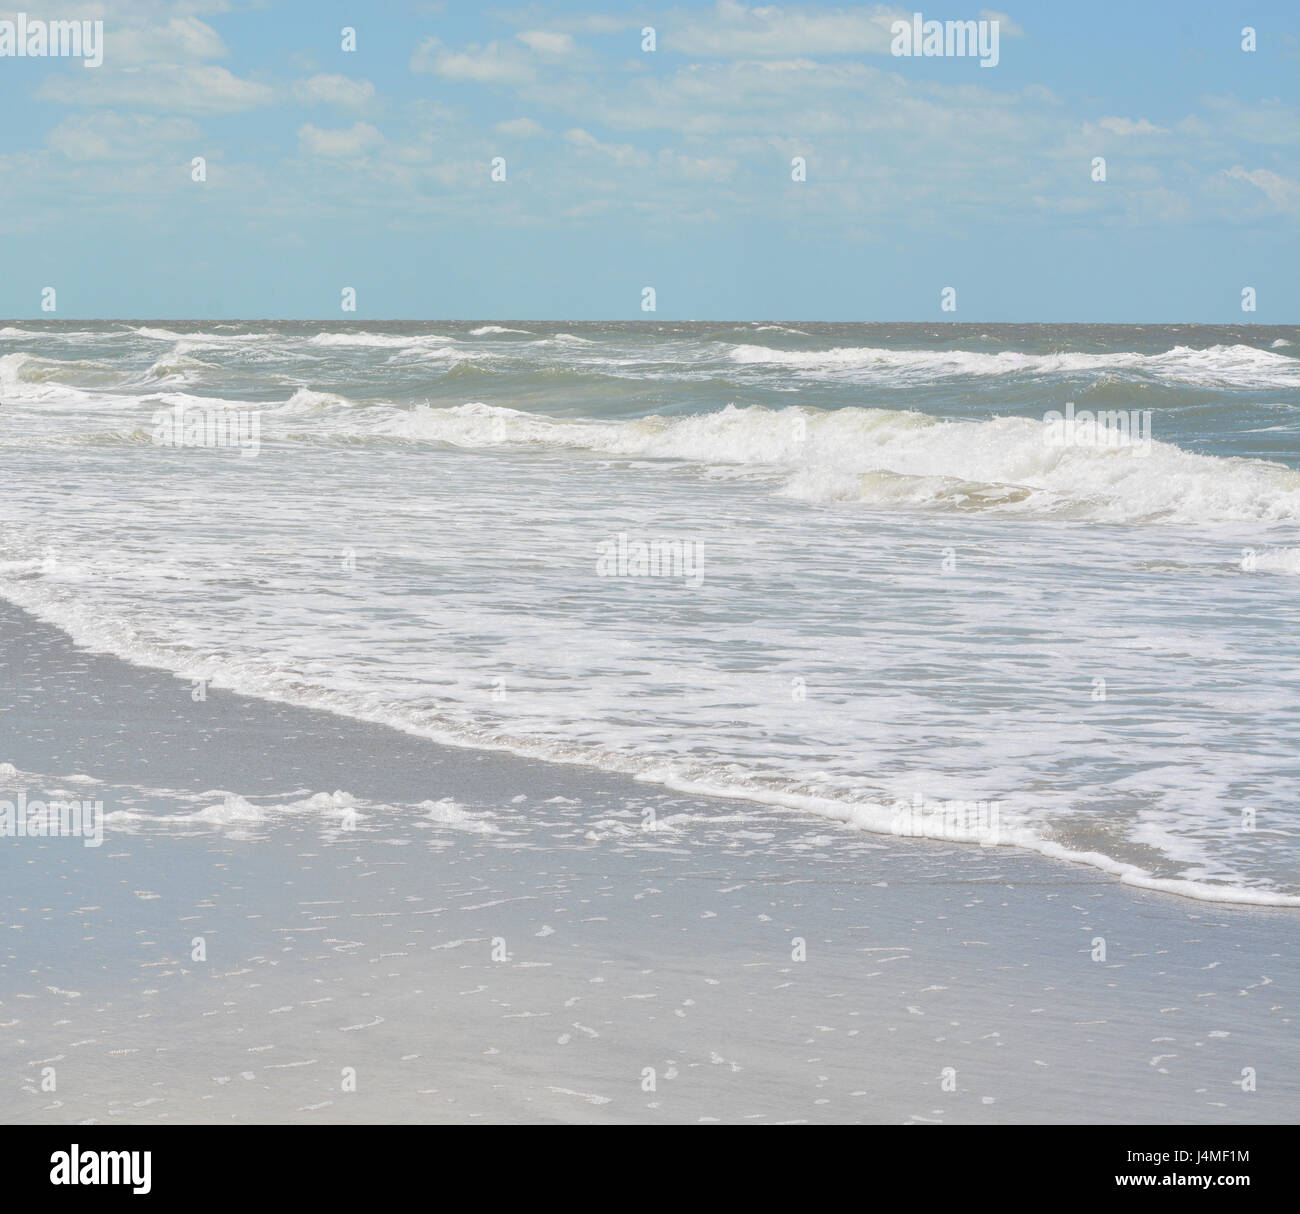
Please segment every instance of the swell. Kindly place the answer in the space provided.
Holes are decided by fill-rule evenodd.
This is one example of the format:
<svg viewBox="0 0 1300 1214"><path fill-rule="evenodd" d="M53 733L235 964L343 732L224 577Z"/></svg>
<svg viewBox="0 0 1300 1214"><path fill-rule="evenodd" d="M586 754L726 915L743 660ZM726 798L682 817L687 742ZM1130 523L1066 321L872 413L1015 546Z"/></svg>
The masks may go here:
<svg viewBox="0 0 1300 1214"><path fill-rule="evenodd" d="M1114 523L1287 523L1300 519L1300 473L1272 461L1198 454L1155 440L1122 444L1062 442L1059 428L1035 418L1006 417L983 421L944 421L925 414L899 410L736 407L673 418L652 416L629 421L574 420L475 403L447 408L422 407L386 415L370 431L401 441L442 443L471 449L512 444L572 449L622 457L671 459L706 465L732 464L755 468L779 479L779 494L812 503L906 504L939 508L1053 516Z"/></svg>
<svg viewBox="0 0 1300 1214"><path fill-rule="evenodd" d="M1106 373L1137 376L1191 385L1246 387L1300 387L1300 358L1241 344L1194 348L1181 345L1155 355L1128 351L1105 353L1071 352L1031 354L1014 351L984 352L956 349L928 350L899 350L876 347L836 347L820 350L794 350L741 343L730 350L727 358L738 364L762 367L781 367L804 373L872 372L881 375L941 377L1051 376Z"/></svg>
<svg viewBox="0 0 1300 1214"><path fill-rule="evenodd" d="M305 682L260 660L211 667L200 654L149 640L131 626L76 603L64 603L42 594L38 583L29 580L39 566L37 561L0 564L0 596L37 618L56 627L78 645L109 653L134 665L167 670L182 678L201 678L216 687L253 697L327 711L346 718L383 725L447 746L509 753L529 759L615 771L688 794L742 800L834 820L867 832L975 845L1012 847L1095 868L1134 886L1220 904L1286 907L1300 907L1300 896L1257 886L1237 886L1158 876L1139 866L1105 854L1068 848L1025 823L1000 827L996 844L928 826L923 820L901 826L897 808L880 801L834 797L803 791L790 781L780 784L744 774L737 778L734 768L670 767L660 761L588 744L558 745L493 732L429 712L413 712L380 704L374 696L348 693ZM33 565L29 571L14 566Z"/></svg>
<svg viewBox="0 0 1300 1214"><path fill-rule="evenodd" d="M1300 473L1267 459L1199 454L1162 441L1068 442L1046 421L1020 416L948 421L920 412L883 408L727 407L709 412L613 419L569 418L475 402L447 407L406 407L378 402L359 408L341 394L299 389L286 401L256 405L281 422L279 437L295 441L435 443L467 448L528 446L640 459L671 459L704 466L737 465L775 482L778 495L812 504L842 504L1021 514L1114 523L1279 524L1300 520ZM91 360L59 361L14 352L0 357L0 383L8 394L50 410L100 408L128 414L170 396L115 396L101 382L113 366ZM646 385L629 377L558 367L530 377L543 397L594 390L625 413ZM134 378L137 389L185 386L210 365L173 351ZM1108 386L1080 396L1080 408L1149 404ZM483 371L461 362L451 374L477 378ZM180 395L194 404L252 404ZM35 445L52 441L49 433L31 436ZM505 367L487 374L511 378ZM1161 413L1152 411L1152 423L1158 430ZM127 417L128 431L141 423Z"/></svg>

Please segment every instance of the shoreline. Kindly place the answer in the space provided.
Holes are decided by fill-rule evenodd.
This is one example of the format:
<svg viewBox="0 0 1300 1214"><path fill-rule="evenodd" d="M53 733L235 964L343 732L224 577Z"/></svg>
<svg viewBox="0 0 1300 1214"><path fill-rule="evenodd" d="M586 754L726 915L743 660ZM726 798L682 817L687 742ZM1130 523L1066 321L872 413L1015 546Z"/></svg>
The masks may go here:
<svg viewBox="0 0 1300 1214"><path fill-rule="evenodd" d="M0 964L1 1121L89 1121L664 1121L1291 1123L1300 1107L1292 1018L1300 983L1287 965L1293 911L1187 900L1126 885L1100 872L1026 852L865 833L815 816L675 792L625 775L449 746L322 711L215 690L196 703L184 679L75 647L61 631L0 603L0 664L7 689L0 756L43 790L85 775L110 816L103 848L66 840L0 840L7 946ZM56 1091L42 1090L44 1068L57 1071ZM1243 1067L1259 1075L1255 1092L1243 1086Z"/></svg>
<svg viewBox="0 0 1300 1214"><path fill-rule="evenodd" d="M101 652L135 669L152 671L181 684L203 672L205 682L221 693L331 716L360 725L396 732L445 750L462 751L531 764L613 774L636 783L708 800L770 805L790 814L810 814L825 822L843 823L872 836L982 846L979 837L964 838L940 825L940 833L893 830L901 814L911 814L906 802L853 804L828 798L755 787L726 787L667 774L602 767L599 757L565 760L548 756L542 744L471 742L442 727L418 725L386 710L368 708L355 698L344 706L342 694L318 692L314 700L255 685L218 669L216 674L197 657L186 674L177 671L145 652L122 658L112 651L118 647L96 621L62 611L56 624L46 603L26 597L23 586L10 583L0 606L54 629L76 647ZM1095 851L1068 847L1023 827L1008 827L992 847L1034 853L1051 862L1090 869L1125 884L1211 905L1289 909L1300 908L1300 896L1253 887L1224 885L1155 875L1138 864Z"/></svg>

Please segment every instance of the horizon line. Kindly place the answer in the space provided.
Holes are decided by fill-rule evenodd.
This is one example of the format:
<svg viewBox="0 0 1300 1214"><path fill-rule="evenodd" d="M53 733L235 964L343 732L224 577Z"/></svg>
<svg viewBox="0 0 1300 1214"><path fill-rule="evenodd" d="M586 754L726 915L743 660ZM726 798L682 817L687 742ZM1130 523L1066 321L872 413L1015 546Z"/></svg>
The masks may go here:
<svg viewBox="0 0 1300 1214"><path fill-rule="evenodd" d="M1300 327L1300 321L1206 321L1202 320L1146 321L1127 320L1113 321L1076 320L1068 321L981 320L871 320L847 319L825 320L783 317L731 318L581 318L577 317L543 318L491 316L471 317L375 317L357 318L270 316L156 316L37 316L0 317L0 324L83 322L137 324L146 322L201 323L363 324L426 324L514 323L539 325L556 324L619 324L651 326L657 324L703 325L707 324L860 325L905 325L934 327L987 326L1056 327L1060 326L1269 328Z"/></svg>

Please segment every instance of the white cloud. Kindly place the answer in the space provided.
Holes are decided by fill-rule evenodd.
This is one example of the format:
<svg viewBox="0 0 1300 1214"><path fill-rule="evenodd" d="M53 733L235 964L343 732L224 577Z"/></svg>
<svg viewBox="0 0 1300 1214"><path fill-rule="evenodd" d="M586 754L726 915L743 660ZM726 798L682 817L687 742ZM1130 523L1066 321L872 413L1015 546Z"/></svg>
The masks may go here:
<svg viewBox="0 0 1300 1214"><path fill-rule="evenodd" d="M463 51L453 51L446 47L435 37L428 37L418 46L410 62L411 71L432 73L448 79L486 84L518 84L534 79L534 71L520 53L492 41L484 47L473 45Z"/></svg>
<svg viewBox="0 0 1300 1214"><path fill-rule="evenodd" d="M354 159L364 156L384 143L383 135L374 127L367 123L359 121L349 128L339 129L323 129L308 123L298 130L301 149L308 154L319 157L333 159Z"/></svg>
<svg viewBox="0 0 1300 1214"><path fill-rule="evenodd" d="M1105 117L1098 122L1098 126L1102 129L1118 136L1147 135L1168 135L1170 130L1154 125L1145 118L1134 121L1130 119L1121 117Z"/></svg>
<svg viewBox="0 0 1300 1214"><path fill-rule="evenodd" d="M153 158L158 155L159 149L186 143L193 144L200 136L199 128L192 120L177 118L161 118L149 115L100 113L69 116L48 134L46 142L49 147L75 161L97 161Z"/></svg>
<svg viewBox="0 0 1300 1214"><path fill-rule="evenodd" d="M224 58L228 51L219 33L195 16L171 17L165 25L149 25L138 27L124 27L110 20L105 22L105 62L111 66L126 66L149 62L168 62Z"/></svg>
<svg viewBox="0 0 1300 1214"><path fill-rule="evenodd" d="M318 206L369 217L377 209L413 220L474 210L487 221L542 225L564 215L576 223L615 213L653 219L669 231L685 218L776 216L843 233L945 223L957 198L967 214L987 212L1048 225L1061 216L1090 214L1099 226L1200 219L1208 206L1239 222L1298 213L1300 190L1286 144L1300 142L1300 111L1278 100L1201 97L1189 118L1161 109L1168 131L1114 97L1089 112L1037 85L987 72L920 80L899 70L888 54L889 22L913 10L818 0L735 0L641 17L564 18L563 34L537 26L555 18L534 5L506 18L506 32L451 46L426 38L410 60L413 70L434 73L419 99L381 105L375 83L332 74L348 56L282 62L249 80L194 60L224 52L200 21L170 15L203 11L189 0L164 10L161 0L111 0L131 4L131 31L155 17L150 38L138 37L130 54L152 67L111 65L93 73L49 72L37 95L81 104L49 136L32 169L16 158L1 159L0 197L41 174L67 197L90 196L84 182L119 177L125 197L153 198L200 147L186 117L283 103L300 153L267 171L277 215ZM520 146L507 140L538 140L553 171L536 174L527 191L483 190L485 157ZM1083 186L1090 156L1123 140L1152 166L1125 156L1123 192ZM657 25L661 50L690 48L692 59L637 54L641 24ZM450 87L459 81L501 88L488 112ZM809 156L811 189L784 189L793 155ZM588 36L597 23L626 32L606 45ZM364 172L328 172L329 166L359 164ZM1241 152L1254 139L1258 157ZM169 52L177 63L153 63Z"/></svg>
<svg viewBox="0 0 1300 1214"><path fill-rule="evenodd" d="M659 169L681 179L700 181L724 181L733 177L737 168L737 162L724 157L696 157L684 155L669 149L663 149L658 156Z"/></svg>
<svg viewBox="0 0 1300 1214"><path fill-rule="evenodd" d="M575 49L573 38L569 34L538 30L519 32L516 37L535 52L548 55L565 55L573 53Z"/></svg>
<svg viewBox="0 0 1300 1214"><path fill-rule="evenodd" d="M646 152L631 145L603 143L583 128L573 128L565 133L565 141L581 149L607 156L617 165L631 167L642 167L650 163L650 157Z"/></svg>
<svg viewBox="0 0 1300 1214"><path fill-rule="evenodd" d="M1013 149L1057 120L1037 105L1027 105L1016 97L979 86L914 85L890 70L852 61L825 63L804 59L717 61L683 67L671 74L627 76L618 87L571 73L520 90L530 103L568 114L588 128L601 124L623 130L668 130L711 139L733 133L781 137L797 133L802 138L837 136L897 139L907 165L906 148L926 144L930 156L964 158L971 147Z"/></svg>
<svg viewBox="0 0 1300 1214"><path fill-rule="evenodd" d="M519 138L534 138L545 134L545 129L534 119L525 117L498 122L494 128L498 133Z"/></svg>
<svg viewBox="0 0 1300 1214"><path fill-rule="evenodd" d="M375 98L374 84L366 80L355 80L341 75L319 74L297 82L294 86L294 96L304 104L324 104L347 110L364 110L372 104Z"/></svg>
<svg viewBox="0 0 1300 1214"><path fill-rule="evenodd" d="M701 14L677 14L660 25L662 43L667 49L693 55L730 58L823 54L888 53L891 39L890 26L894 20L910 19L912 13L895 6L876 5L870 8L832 9L781 8L776 6L751 7L736 0L719 0L712 12Z"/></svg>
<svg viewBox="0 0 1300 1214"><path fill-rule="evenodd" d="M998 22L999 28L999 36L1018 37L1024 37L1024 29L1007 14L992 9L980 9L980 17L984 19Z"/></svg>
<svg viewBox="0 0 1300 1214"><path fill-rule="evenodd" d="M1300 182L1292 180L1266 169L1247 170L1242 166L1238 165L1223 172L1226 177L1247 182L1262 191L1269 200L1279 209L1300 211Z"/></svg>
<svg viewBox="0 0 1300 1214"><path fill-rule="evenodd" d="M1200 103L1211 115L1220 131L1237 142L1243 139L1264 144L1283 145L1300 145L1300 111L1278 98L1244 101L1233 95L1201 97Z"/></svg>
<svg viewBox="0 0 1300 1214"><path fill-rule="evenodd" d="M54 74L45 77L35 94L38 99L73 105L131 107L200 114L237 112L268 105L275 99L275 91L268 86L236 77L224 67L213 65L160 65L144 68L134 67L111 72L107 67L92 72Z"/></svg>
<svg viewBox="0 0 1300 1214"><path fill-rule="evenodd" d="M640 30L645 22L635 16L621 18L616 16L604 14L590 14L566 19L566 24L579 31L600 34L620 33L626 30Z"/></svg>

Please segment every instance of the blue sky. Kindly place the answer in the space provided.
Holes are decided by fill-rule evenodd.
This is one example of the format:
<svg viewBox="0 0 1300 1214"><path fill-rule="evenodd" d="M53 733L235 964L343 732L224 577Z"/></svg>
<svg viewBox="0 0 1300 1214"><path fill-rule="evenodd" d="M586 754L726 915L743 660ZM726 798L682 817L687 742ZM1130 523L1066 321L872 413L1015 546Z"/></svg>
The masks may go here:
<svg viewBox="0 0 1300 1214"><path fill-rule="evenodd" d="M1031 3L1000 13L970 5L920 10L927 20L999 20L999 59L891 56L890 24L915 12L911 6L710 3L482 6L476 3L157 3L147 0L33 2L22 7L30 18L103 19L104 65L86 69L78 59L0 58L0 316L39 316L42 287L56 288L59 317L152 317L752 319L1297 323L1300 306L1300 5L1287 2ZM356 317L339 310L342 287L356 288ZM1256 288L1258 311L1241 313L1242 287ZM941 290L956 287L957 311L940 311ZM806 158L807 181L791 181L792 157ZM1258 30L1258 50L1240 49L1245 25ZM653 317L640 308L645 286L657 292ZM492 158L505 157L506 181L491 180ZM1106 157L1106 182L1091 180L1095 156ZM342 28L356 29L356 51L341 50ZM656 50L642 51L642 27L655 27ZM192 181L191 161L203 156L208 180Z"/></svg>

